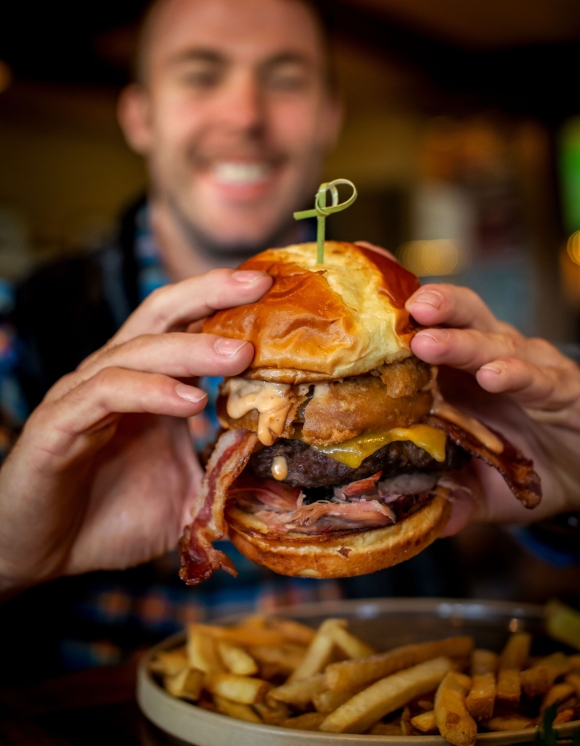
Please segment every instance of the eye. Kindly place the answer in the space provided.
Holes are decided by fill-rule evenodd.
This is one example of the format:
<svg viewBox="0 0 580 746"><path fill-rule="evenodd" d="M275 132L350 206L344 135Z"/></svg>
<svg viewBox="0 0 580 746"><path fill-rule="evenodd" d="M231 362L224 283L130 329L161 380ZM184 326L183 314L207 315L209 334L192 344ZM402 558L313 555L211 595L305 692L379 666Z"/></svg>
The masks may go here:
<svg viewBox="0 0 580 746"><path fill-rule="evenodd" d="M212 88L218 85L222 76L222 72L219 66L213 65L202 65L196 66L184 71L182 75L182 82L190 88L203 90Z"/></svg>
<svg viewBox="0 0 580 746"><path fill-rule="evenodd" d="M274 91L289 92L301 91L307 88L310 83L310 76L308 72L302 65L294 64L285 64L277 66L266 72L264 81L266 86Z"/></svg>

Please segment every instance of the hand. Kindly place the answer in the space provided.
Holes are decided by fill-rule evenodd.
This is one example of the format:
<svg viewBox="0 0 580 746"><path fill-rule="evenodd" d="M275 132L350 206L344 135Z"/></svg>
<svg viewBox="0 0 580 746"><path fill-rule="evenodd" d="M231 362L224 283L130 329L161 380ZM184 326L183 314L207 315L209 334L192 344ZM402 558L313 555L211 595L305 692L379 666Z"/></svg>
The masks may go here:
<svg viewBox="0 0 580 746"><path fill-rule="evenodd" d="M204 410L206 395L190 380L203 375L231 376L241 373L250 363L254 352L250 343L210 335L180 331L218 309L254 302L271 286L271 278L260 272L234 272L225 268L157 290L137 309L108 344L55 384L28 420L17 443L0 472L0 589L13 590L61 575L132 566L162 554L175 546L186 523L202 472L192 446L186 419Z"/></svg>
<svg viewBox="0 0 580 746"><path fill-rule="evenodd" d="M510 325L496 319L482 299L469 289L448 285L423 285L407 302L406 307L418 323L428 328L417 333L412 342L412 352L426 362L446 367L440 369L441 388L446 399L499 431L533 461L542 481L543 499L537 508L529 511L516 501L498 473L479 460L473 459L465 477L473 493L473 500L456 501L446 534L455 533L471 519L513 523L527 523L580 508L580 368L544 339L526 338Z"/></svg>

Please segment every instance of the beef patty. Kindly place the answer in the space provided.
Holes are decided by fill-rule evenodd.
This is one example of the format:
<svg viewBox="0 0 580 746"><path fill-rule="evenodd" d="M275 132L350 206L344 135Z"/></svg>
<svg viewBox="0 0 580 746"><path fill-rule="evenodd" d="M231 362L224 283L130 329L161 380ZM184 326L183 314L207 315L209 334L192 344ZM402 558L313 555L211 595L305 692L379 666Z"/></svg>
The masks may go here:
<svg viewBox="0 0 580 746"><path fill-rule="evenodd" d="M471 456L448 439L446 447L446 457L444 462L438 462L425 451L409 441L398 441L387 444L365 459L358 468L354 469L332 458L299 440L280 438L272 446L266 447L252 455L249 466L257 477L265 479L272 479L272 461L277 456L284 456L288 466L288 475L283 481L299 488L334 486L359 480L381 471L384 479L403 473L410 473L415 471L430 472L445 472L463 467Z"/></svg>

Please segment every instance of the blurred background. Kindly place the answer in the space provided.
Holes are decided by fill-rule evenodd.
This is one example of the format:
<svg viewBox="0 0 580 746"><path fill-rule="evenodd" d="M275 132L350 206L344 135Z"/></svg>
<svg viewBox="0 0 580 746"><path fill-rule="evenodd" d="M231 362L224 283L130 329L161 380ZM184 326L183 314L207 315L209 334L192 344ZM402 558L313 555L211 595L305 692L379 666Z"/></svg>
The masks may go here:
<svg viewBox="0 0 580 746"><path fill-rule="evenodd" d="M327 165L327 178L347 177L356 183L361 196L353 208L334 217L333 233L343 239L365 239L387 247L420 277L466 284L481 294L498 316L527 334L540 335L572 351L580 335L580 89L575 79L580 57L580 4L575 0L335 0L326 7L339 83L348 111L342 138ZM68 253L87 250L103 241L114 229L119 213L146 189L145 166L125 145L116 121L116 96L128 77L142 1L73 4L55 1L36 5L32 24L30 7L23 3L4 4L0 29L0 278L11 285L38 264ZM471 596L539 600L568 593L578 584L574 568L555 568L525 553L508 531L493 527L468 529L458 537Z"/></svg>

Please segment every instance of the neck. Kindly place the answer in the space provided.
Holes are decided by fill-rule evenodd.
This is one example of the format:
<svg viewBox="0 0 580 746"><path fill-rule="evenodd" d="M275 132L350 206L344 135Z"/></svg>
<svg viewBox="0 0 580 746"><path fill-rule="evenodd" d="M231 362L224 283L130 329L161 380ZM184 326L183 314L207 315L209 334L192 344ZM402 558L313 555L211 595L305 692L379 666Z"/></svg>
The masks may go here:
<svg viewBox="0 0 580 746"><path fill-rule="evenodd" d="M149 204L151 227L166 271L172 281L179 281L195 275L202 274L218 266L218 262L213 262L193 242L190 236L187 236L173 215L167 203L155 197L150 197Z"/></svg>
<svg viewBox="0 0 580 746"><path fill-rule="evenodd" d="M155 196L150 196L149 203L151 227L166 271L171 280L175 282L221 267L236 267L246 259L271 245L282 246L299 241L302 227L298 224L289 226L263 245L252 247L243 252L233 250L229 253L222 251L213 251L211 246L203 244L193 230L188 230L184 217L180 218L176 212L168 202Z"/></svg>

